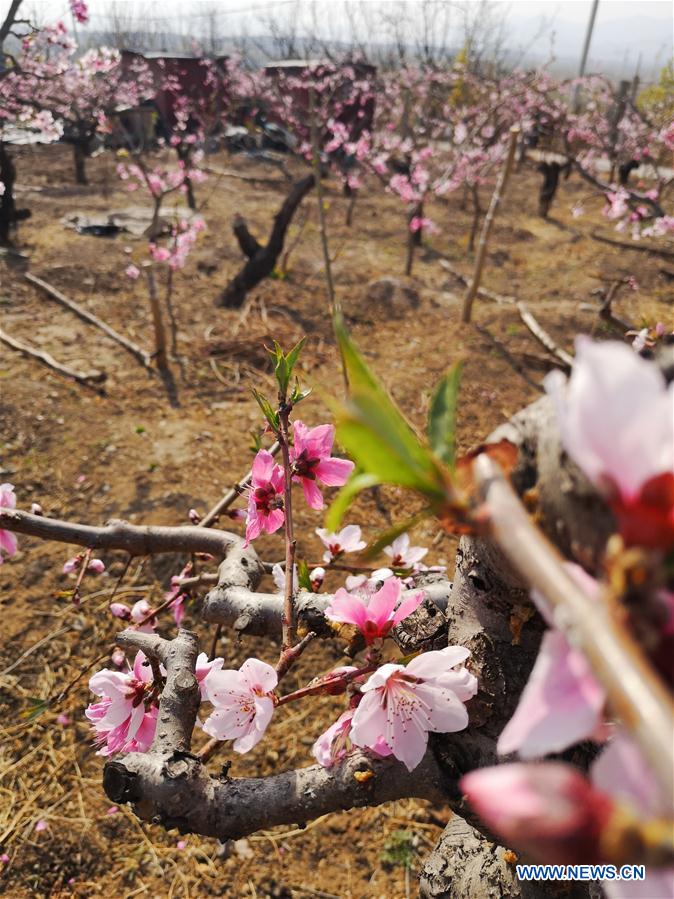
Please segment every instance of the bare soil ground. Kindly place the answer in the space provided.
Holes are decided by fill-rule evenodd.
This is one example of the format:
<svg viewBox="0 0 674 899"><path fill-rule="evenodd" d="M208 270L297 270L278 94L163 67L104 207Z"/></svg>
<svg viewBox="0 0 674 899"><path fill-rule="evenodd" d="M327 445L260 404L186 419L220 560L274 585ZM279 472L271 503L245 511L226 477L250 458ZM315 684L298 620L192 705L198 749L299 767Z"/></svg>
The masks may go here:
<svg viewBox="0 0 674 899"><path fill-rule="evenodd" d="M264 343L274 337L285 346L307 333L301 376L316 392L300 412L309 424L326 420L325 397L341 391L338 361L327 312L314 196L308 197L288 237L291 245L305 216L302 237L290 256L286 278L269 279L253 291L243 311L215 309L212 301L242 262L229 225L236 211L245 216L254 234L263 239L287 188L275 170L218 153L208 164L277 183L214 176L198 191L208 228L175 284L180 362L172 362L178 399L171 404L161 380L148 374L121 348L50 300L22 277L26 263L12 256L0 257L0 309L3 329L79 369L100 368L108 373L106 396L77 385L0 345L0 480L15 483L21 508L39 501L46 514L95 524L116 516L143 523L184 523L190 506L204 512L250 466L250 433L261 421L249 388L272 390ZM250 837L224 852L214 841L172 833L141 823L126 809L112 809L101 788L102 761L93 750L83 710L89 699L84 675L62 702L31 721L21 716L36 698L55 695L109 647L117 628L107 609L112 588L125 563L121 554L106 554L107 575L86 581L79 608L56 595L70 584L60 573L69 548L20 537L20 552L0 567L0 605L4 630L0 651L0 850L10 857L0 874L0 892L7 896L148 897L405 897L405 858L411 859L412 878L439 835L448 812L414 801L323 817L302 830L290 826ZM542 375L554 365L529 335L514 307L478 299L474 326L459 325L461 285L439 265L439 255L469 276L472 262L466 248L470 217L457 196L429 211L441 229L418 251L412 283L421 296L420 306L397 319L365 299L369 280L402 273L405 254L404 213L398 201L373 187L362 191L351 228L344 226L347 203L335 184L326 197L335 280L358 343L412 421L422 428L431 388L458 355L466 360L459 417L460 444L467 449L539 394ZM548 222L536 217L537 176L525 168L515 175L493 233L484 285L526 301L543 326L569 351L576 333L609 334L591 307L599 305L590 292L615 277L634 275L640 289L619 291L615 311L638 326L662 320L673 329L672 259L600 244L587 235L595 226L609 234L599 200L586 202L588 215L575 221L569 207L588 193L579 182L564 183ZM145 255L146 240L123 234L113 239L79 235L58 221L68 214L120 209L139 200L121 189L109 154L90 161L90 187L73 186L69 151L60 146L18 150L19 201L34 213L19 233L19 249L30 257L30 269L150 350L152 337L145 286L124 277L124 268ZM310 744L335 715L340 701L327 698L281 709L262 744L243 758L223 747L211 765L232 761L232 776L270 773L311 763ZM184 560L162 556L132 565L117 598L128 602L143 597L156 604ZM370 533L410 511L408 498L392 490L362 497L349 518ZM288 688L341 662L337 645L313 645L288 677ZM252 653L273 662L278 648L265 641L224 637L219 650L234 668ZM428 522L415 533L416 542L431 546L430 562L452 565L453 544ZM322 553L312 530L323 522L299 503L300 554L317 563ZM281 540L275 537L258 541L264 559L281 558ZM209 639L194 602L185 619ZM56 723L63 712L72 723Z"/></svg>

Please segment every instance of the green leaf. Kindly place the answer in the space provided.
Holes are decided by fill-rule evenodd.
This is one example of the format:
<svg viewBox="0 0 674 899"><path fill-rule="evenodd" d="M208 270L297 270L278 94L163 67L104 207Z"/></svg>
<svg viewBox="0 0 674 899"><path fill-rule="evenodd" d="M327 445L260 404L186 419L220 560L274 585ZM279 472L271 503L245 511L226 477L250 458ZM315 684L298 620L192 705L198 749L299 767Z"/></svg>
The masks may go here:
<svg viewBox="0 0 674 899"><path fill-rule="evenodd" d="M335 316L335 329L349 383L349 399L345 408L337 411L337 434L340 442L353 458L363 472L376 476L381 482L410 487L438 501L445 495L446 483L432 454L422 443L370 369L348 334L341 317Z"/></svg>
<svg viewBox="0 0 674 899"><path fill-rule="evenodd" d="M289 377L291 376L300 353L306 342L307 337L302 337L293 349L287 354L286 359L289 373Z"/></svg>
<svg viewBox="0 0 674 899"><path fill-rule="evenodd" d="M33 697L28 698L29 706L20 712L20 716L25 719L30 720L34 719L46 711L50 705L50 700Z"/></svg>
<svg viewBox="0 0 674 899"><path fill-rule="evenodd" d="M364 490L377 485L381 482L375 475L356 472L349 479L335 497L326 515L325 525L328 530L333 533L337 531L346 512L357 494Z"/></svg>
<svg viewBox="0 0 674 899"><path fill-rule="evenodd" d="M297 565L298 586L307 591L312 592L312 589L309 570L306 560L298 560Z"/></svg>
<svg viewBox="0 0 674 899"><path fill-rule="evenodd" d="M458 394L462 368L461 362L456 362L447 372L438 384L430 405L427 430L430 444L435 453L448 467L453 468L455 460L456 446L456 414Z"/></svg>
<svg viewBox="0 0 674 899"><path fill-rule="evenodd" d="M275 374L279 388L279 392L282 397L286 397L288 387L293 370L302 349L306 341L306 337L303 337L290 351L286 356L277 341L274 341L274 345L273 349L267 348L275 363Z"/></svg>
<svg viewBox="0 0 674 899"><path fill-rule="evenodd" d="M299 381L296 379L292 394L290 400L293 406L297 405L309 396L312 392L311 388L301 389L300 386Z"/></svg>
<svg viewBox="0 0 674 899"><path fill-rule="evenodd" d="M278 413L274 411L270 403L266 397L254 388L251 390L267 421L274 431L277 432L279 425Z"/></svg>

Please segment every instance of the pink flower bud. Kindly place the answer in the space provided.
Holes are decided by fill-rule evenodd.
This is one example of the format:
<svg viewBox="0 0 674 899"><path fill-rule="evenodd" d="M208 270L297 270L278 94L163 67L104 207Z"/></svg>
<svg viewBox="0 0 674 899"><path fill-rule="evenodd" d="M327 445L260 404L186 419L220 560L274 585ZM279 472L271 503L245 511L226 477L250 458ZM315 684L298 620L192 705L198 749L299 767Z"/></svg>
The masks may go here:
<svg viewBox="0 0 674 899"><path fill-rule="evenodd" d="M110 603L109 609L112 615L117 618L124 620L131 620L131 610L126 604L117 602Z"/></svg>
<svg viewBox="0 0 674 899"><path fill-rule="evenodd" d="M115 648L111 655L111 659L112 663L115 667L120 668L124 665L125 659L125 655L124 651L120 648Z"/></svg>
<svg viewBox="0 0 674 899"><path fill-rule="evenodd" d="M42 508L40 504L36 503L32 503L30 508L31 514L38 515L42 516L44 513Z"/></svg>
<svg viewBox="0 0 674 899"><path fill-rule="evenodd" d="M326 570L320 566L313 569L310 573L309 577L311 586L313 591L316 592L320 589L324 581Z"/></svg>
<svg viewBox="0 0 674 899"><path fill-rule="evenodd" d="M130 264L125 270L125 274L132 280L137 280L140 274L140 270L136 265Z"/></svg>
<svg viewBox="0 0 674 899"><path fill-rule="evenodd" d="M87 568L87 570L94 574L102 574L105 570L105 565L102 560L95 558L89 561Z"/></svg>
<svg viewBox="0 0 674 899"><path fill-rule="evenodd" d="M63 567L62 574L70 574L74 572L78 569L82 559L81 553L67 560Z"/></svg>
<svg viewBox="0 0 674 899"><path fill-rule="evenodd" d="M56 720L59 725L66 726L71 725L72 721L65 712L58 715Z"/></svg>
<svg viewBox="0 0 674 899"><path fill-rule="evenodd" d="M49 828L47 827L49 826L47 822L43 820L39 820L36 824L35 827L35 831L38 832L42 832Z"/></svg>
<svg viewBox="0 0 674 899"><path fill-rule="evenodd" d="M543 862L555 864L574 864L600 862L600 835L612 813L613 803L610 797L594 788L582 774L568 764L550 763L508 764L473 771L461 778L460 785L470 804L486 824L508 844Z"/></svg>
<svg viewBox="0 0 674 899"><path fill-rule="evenodd" d="M191 508L188 512L188 518L193 524L198 525L202 518L195 508Z"/></svg>

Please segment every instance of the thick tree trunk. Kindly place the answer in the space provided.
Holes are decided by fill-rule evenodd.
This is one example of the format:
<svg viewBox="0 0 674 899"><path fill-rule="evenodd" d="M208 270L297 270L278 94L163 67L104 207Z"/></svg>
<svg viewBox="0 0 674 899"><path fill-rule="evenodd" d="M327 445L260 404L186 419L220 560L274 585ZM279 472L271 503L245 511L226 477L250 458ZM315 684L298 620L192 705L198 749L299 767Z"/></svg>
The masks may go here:
<svg viewBox="0 0 674 899"><path fill-rule="evenodd" d="M8 152L4 143L0 140L0 182L4 188L3 192L0 196L0 245L10 246L12 242L11 234L18 221L30 217L30 211L26 209L17 210L15 205L14 188L16 170L12 159Z"/></svg>
<svg viewBox="0 0 674 899"><path fill-rule="evenodd" d="M516 856L495 843L488 840L461 818L455 816L451 819L442 835L438 844L426 862L422 871L419 896L423 899L547 899L595 899L601 896L599 886L572 882L545 883L520 881L516 875L515 861Z"/></svg>
<svg viewBox="0 0 674 899"><path fill-rule="evenodd" d="M80 141L73 142L73 150L75 174L76 183L82 185L87 185L88 181L86 173L86 159L88 154L86 146Z"/></svg>
<svg viewBox="0 0 674 899"><path fill-rule="evenodd" d="M312 174L295 182L276 216L267 244L263 246L252 237L242 217L236 216L232 228L243 252L249 259L216 300L215 306L231 308L240 308L248 291L272 273L283 249L286 232L298 207L315 184L315 178Z"/></svg>

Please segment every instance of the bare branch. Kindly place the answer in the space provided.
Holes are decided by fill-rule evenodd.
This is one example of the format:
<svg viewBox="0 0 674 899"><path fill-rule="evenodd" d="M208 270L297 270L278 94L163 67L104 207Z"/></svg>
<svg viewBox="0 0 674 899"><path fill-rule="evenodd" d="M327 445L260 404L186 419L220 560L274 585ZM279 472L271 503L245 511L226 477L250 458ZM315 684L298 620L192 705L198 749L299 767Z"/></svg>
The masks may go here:
<svg viewBox="0 0 674 899"><path fill-rule="evenodd" d="M573 357L568 353L557 345L548 332L544 330L537 320L532 314L524 302L518 302L517 306L521 319L538 342L553 356L560 361L566 370L570 371L573 364Z"/></svg>
<svg viewBox="0 0 674 899"><path fill-rule="evenodd" d="M513 164L520 131L518 127L513 126L510 131L507 154L493 193L488 211L483 224L478 249L473 277L467 289L464 299L462 313L462 319L463 323L470 322L473 301L480 285L481 276L485 260L488 241L499 204L504 193Z"/></svg>
<svg viewBox="0 0 674 899"><path fill-rule="evenodd" d="M90 387L95 384L101 384L106 378L105 372L95 371L81 372L59 362L47 352L40 350L12 337L0 328L0 341L24 355L37 360L48 367L84 386Z"/></svg>
<svg viewBox="0 0 674 899"><path fill-rule="evenodd" d="M216 306L233 307L240 307L248 291L266 277L271 274L282 251L286 233L294 214L304 198L314 186L315 176L311 174L295 182L275 217L271 232L266 245L260 247L247 261L243 267L225 288L216 301ZM235 232L241 246L241 235L245 226L240 217L235 220ZM248 249L252 249L252 238L244 241L247 248L243 251L248 255Z"/></svg>
<svg viewBox="0 0 674 899"><path fill-rule="evenodd" d="M229 532L192 526L137 526L122 520L112 520L103 527L89 526L31 514L27 512L0 507L0 528L45 539L97 549L123 550L133 556L141 556L167 552L183 553L204 552L220 558L229 553L236 557L238 565L245 565L252 571L262 570L261 564L252 546L244 550L242 538Z"/></svg>

